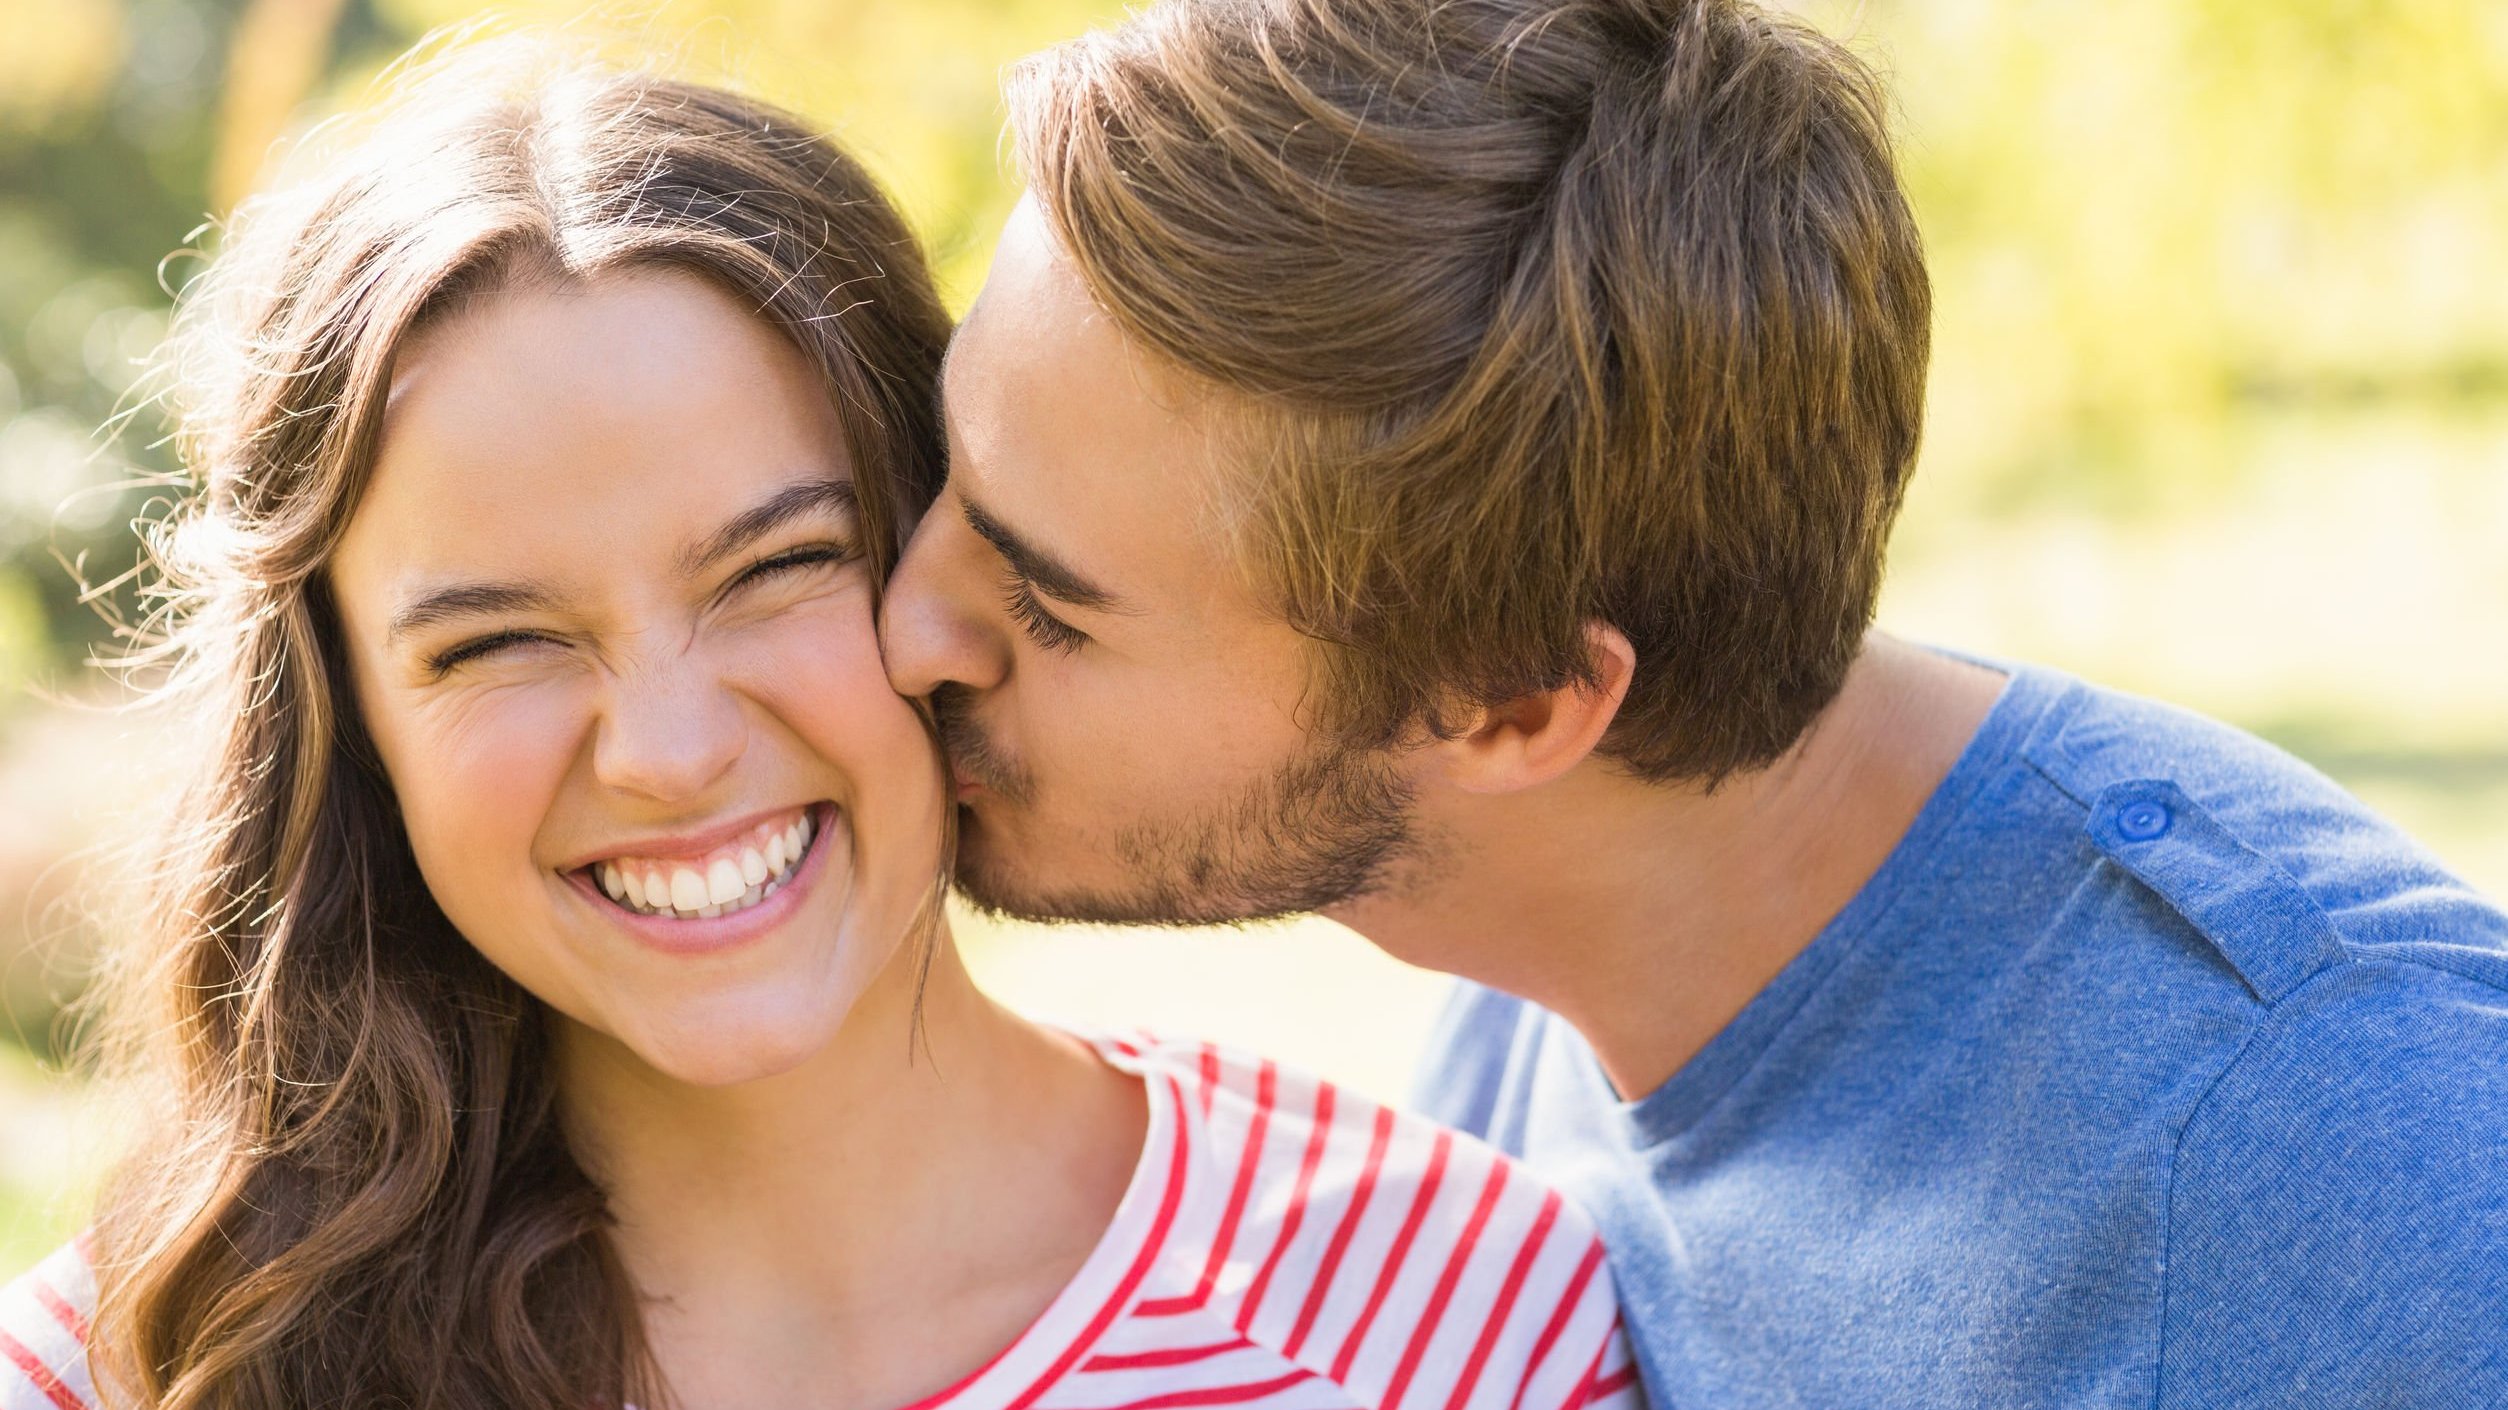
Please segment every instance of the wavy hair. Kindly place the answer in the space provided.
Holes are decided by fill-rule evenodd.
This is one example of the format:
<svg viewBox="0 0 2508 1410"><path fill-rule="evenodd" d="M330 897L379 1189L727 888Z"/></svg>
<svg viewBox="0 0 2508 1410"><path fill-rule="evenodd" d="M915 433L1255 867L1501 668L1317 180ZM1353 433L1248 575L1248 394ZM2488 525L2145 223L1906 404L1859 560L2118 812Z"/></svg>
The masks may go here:
<svg viewBox="0 0 2508 1410"><path fill-rule="evenodd" d="M321 136L327 159L240 210L215 261L183 294L172 367L188 493L149 535L165 598L154 647L181 707L209 728L156 856L143 924L105 976L109 1071L135 1080L151 1106L136 1145L109 1180L92 1238L102 1295L90 1355L109 1403L178 1409L319 1404L569 1410L662 1399L631 1290L609 1246L604 1198L563 1137L540 1005L475 953L436 907L418 873L391 789L359 725L322 572L368 481L396 350L415 329L514 280L580 280L629 266L668 266L707 278L754 307L812 361L845 427L873 569L882 576L943 473L934 391L949 324L910 230L858 165L792 115L719 90L609 66L538 40L461 46L410 70L366 123Z"/></svg>

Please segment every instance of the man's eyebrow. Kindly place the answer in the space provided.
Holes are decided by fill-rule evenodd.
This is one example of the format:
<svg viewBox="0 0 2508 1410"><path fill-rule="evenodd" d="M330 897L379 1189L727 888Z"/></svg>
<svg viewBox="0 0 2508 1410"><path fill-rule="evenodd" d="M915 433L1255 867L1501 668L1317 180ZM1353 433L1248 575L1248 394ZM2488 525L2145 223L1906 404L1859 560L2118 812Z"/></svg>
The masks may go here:
<svg viewBox="0 0 2508 1410"><path fill-rule="evenodd" d="M452 585L422 594L396 611L388 623L386 637L389 642L420 629L460 618L548 609L556 599L542 586L521 582L472 582Z"/></svg>
<svg viewBox="0 0 2508 1410"><path fill-rule="evenodd" d="M682 555L679 567L684 576L694 576L710 566L793 519L818 509L851 515L859 505L855 486L848 480L812 479L793 483L729 521L708 538Z"/></svg>
<svg viewBox="0 0 2508 1410"><path fill-rule="evenodd" d="M1047 553L1025 542L962 492L960 497L964 516L971 529L994 547L1017 576L1052 598L1074 606L1102 611L1121 611L1118 598Z"/></svg>

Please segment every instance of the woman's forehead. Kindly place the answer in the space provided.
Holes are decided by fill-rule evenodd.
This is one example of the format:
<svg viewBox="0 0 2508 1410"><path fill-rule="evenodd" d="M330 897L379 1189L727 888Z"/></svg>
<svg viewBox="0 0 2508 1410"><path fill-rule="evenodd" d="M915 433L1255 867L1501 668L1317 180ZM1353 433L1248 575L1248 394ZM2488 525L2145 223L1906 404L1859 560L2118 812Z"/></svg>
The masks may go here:
<svg viewBox="0 0 2508 1410"><path fill-rule="evenodd" d="M400 359L373 471L342 553L401 560L468 561L670 549L790 482L850 482L844 437L824 386L808 363L778 332L702 279L669 271L636 271L554 288L520 288L487 298L419 336Z"/></svg>

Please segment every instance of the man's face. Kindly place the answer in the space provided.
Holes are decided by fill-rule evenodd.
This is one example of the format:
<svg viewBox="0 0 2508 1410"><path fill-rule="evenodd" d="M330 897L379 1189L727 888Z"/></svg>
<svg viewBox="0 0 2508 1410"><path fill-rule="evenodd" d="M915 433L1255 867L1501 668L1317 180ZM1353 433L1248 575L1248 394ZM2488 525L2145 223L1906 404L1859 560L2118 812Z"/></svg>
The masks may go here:
<svg viewBox="0 0 2508 1410"><path fill-rule="evenodd" d="M1217 409L1200 392L1132 347L1095 304L1030 202L1010 220L981 299L954 341L944 382L951 469L947 489L921 523L886 594L883 641L893 682L902 693L931 697L957 774L962 832L958 882L977 903L1020 916L1130 922L1213 922L1310 911L1363 893L1412 848L1408 789L1390 756L1346 750L1311 732L1309 643L1270 611L1241 569L1221 521L1218 492L1227 483Z"/></svg>

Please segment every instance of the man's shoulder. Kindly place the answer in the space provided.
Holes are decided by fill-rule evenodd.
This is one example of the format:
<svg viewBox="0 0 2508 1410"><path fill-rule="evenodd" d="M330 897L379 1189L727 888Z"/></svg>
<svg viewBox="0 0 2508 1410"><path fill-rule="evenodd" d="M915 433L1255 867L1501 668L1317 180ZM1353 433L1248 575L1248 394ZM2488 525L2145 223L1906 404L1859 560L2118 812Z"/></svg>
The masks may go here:
<svg viewBox="0 0 2508 1410"><path fill-rule="evenodd" d="M2471 975L2407 951L2372 952L2327 967L2265 1011L2192 1108L2179 1141L2181 1176L2203 1161L2244 1179L2259 1178L2260 1162L2292 1161L2293 1188L2331 1193L2349 1185L2370 1189L2379 1199L2437 1165L2455 1164L2460 1191L2489 1203L2500 1229L2508 1230L2508 1002L2489 975ZM2326 1162L2326 1169L2299 1178L2310 1161Z"/></svg>
<svg viewBox="0 0 2508 1410"><path fill-rule="evenodd" d="M2312 1386L2326 1403L2499 1404L2508 1396L2508 1350L2493 1330L2508 1316L2508 1006L2496 985L2408 955L2369 954L2324 970L2273 1006L2184 1120L2174 1145L2164 1236L2163 1406L2278 1405L2289 1386Z"/></svg>
<svg viewBox="0 0 2508 1410"><path fill-rule="evenodd" d="M2016 991L2000 966L2026 962L2045 998L2029 1019L2111 1042L2120 1023L2172 1054L2173 1090L2214 1072L2287 999L2332 970L2358 966L2361 972L2321 993L2374 993L2403 1006L2436 1001L2442 974L2508 999L2508 918L2395 826L2304 762L2249 734L2195 713L2027 665L2007 665L2013 686L1939 802L1958 806L1913 870L1882 883L1932 900L1894 909L1901 925L1936 928L1977 965L1976 981L2008 996ZM1552 1014L1506 995L1463 982L1454 989L1427 1051L1413 1104L1434 1117L1518 1150L1529 1103L1602 1105L1608 1096L1580 1079ZM1908 944L1864 948L1871 982L1887 983L1892 954L1931 952L1913 936ZM1927 966L1928 986L1963 971L1961 960Z"/></svg>
<svg viewBox="0 0 2508 1410"><path fill-rule="evenodd" d="M32 1269L0 1288L0 1410L80 1410L94 1403L85 1349L96 1297L93 1273L82 1245L75 1243L63 1246Z"/></svg>
<svg viewBox="0 0 2508 1410"><path fill-rule="evenodd" d="M2026 764L2074 805L2094 863L2110 863L2147 889L2207 942L2263 1004L2271 1005L2333 964L2366 959L2404 959L2449 968L2469 979L2508 991L2508 917L2402 830L2307 763L2250 734L2193 712L2124 693L2075 683L2063 708L2020 750Z"/></svg>

